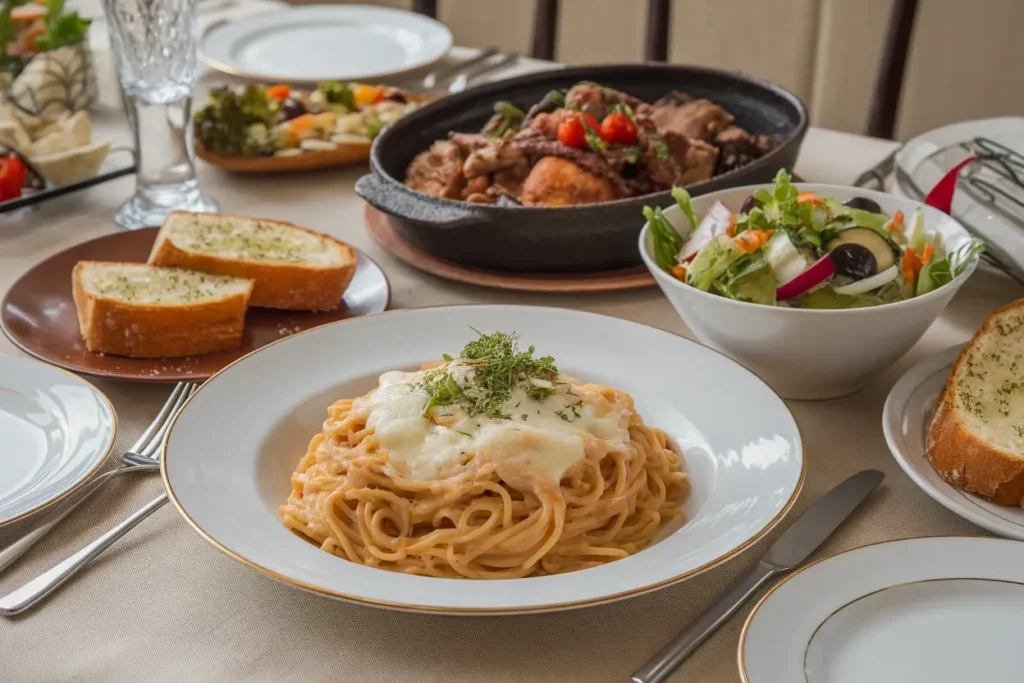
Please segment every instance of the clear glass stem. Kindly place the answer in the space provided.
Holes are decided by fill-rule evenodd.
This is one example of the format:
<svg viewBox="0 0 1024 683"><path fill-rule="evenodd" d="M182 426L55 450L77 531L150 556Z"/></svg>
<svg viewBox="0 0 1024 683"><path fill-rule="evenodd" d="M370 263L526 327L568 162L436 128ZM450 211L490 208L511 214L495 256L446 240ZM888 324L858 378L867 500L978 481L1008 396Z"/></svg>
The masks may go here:
<svg viewBox="0 0 1024 683"><path fill-rule="evenodd" d="M152 203L155 207L165 206L169 207L193 201L192 195L198 195L198 189L190 137L191 96L186 96L168 103L153 103L129 95L128 102L131 109L131 118L135 147L138 151L137 164L137 194Z"/></svg>

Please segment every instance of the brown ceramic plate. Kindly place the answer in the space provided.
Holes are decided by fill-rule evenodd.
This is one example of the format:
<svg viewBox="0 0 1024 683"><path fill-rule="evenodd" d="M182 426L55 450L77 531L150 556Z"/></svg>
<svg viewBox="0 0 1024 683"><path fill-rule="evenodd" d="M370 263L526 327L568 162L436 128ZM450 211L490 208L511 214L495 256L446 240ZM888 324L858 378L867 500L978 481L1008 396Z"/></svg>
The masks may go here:
<svg viewBox="0 0 1024 683"><path fill-rule="evenodd" d="M72 296L71 275L74 265L80 260L132 261L144 262L148 257L158 229L150 228L131 232L119 232L76 245L38 264L26 273L13 285L0 305L0 328L22 350L40 359L77 373L108 378L153 382L192 381L204 380L238 358L285 336L331 322L385 311L390 301L390 287L382 268L360 251L356 273L338 308L332 311L308 312L253 308L248 312L241 349L184 358L156 359L137 359L94 353L87 350L80 335L76 309Z"/></svg>

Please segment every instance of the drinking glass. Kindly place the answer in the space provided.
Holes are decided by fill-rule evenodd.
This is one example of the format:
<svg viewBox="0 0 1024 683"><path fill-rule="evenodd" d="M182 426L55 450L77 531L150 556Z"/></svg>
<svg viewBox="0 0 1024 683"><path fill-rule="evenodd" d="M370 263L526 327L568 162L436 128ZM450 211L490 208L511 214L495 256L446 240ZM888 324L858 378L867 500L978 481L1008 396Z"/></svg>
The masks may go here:
<svg viewBox="0 0 1024 683"><path fill-rule="evenodd" d="M124 228L134 229L162 224L167 214L175 210L216 211L219 206L201 193L195 173L194 150L191 126L191 101L196 69L196 0L104 0L103 4L120 82L137 152L136 190L134 195L118 209L114 220Z"/></svg>

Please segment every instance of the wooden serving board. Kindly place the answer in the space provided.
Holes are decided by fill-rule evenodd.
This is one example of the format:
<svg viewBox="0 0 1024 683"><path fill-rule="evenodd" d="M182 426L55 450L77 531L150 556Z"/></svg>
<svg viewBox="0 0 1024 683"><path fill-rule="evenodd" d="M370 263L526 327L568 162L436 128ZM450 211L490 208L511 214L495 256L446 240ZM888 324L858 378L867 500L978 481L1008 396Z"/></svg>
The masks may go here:
<svg viewBox="0 0 1024 683"><path fill-rule="evenodd" d="M388 215L368 205L365 210L365 220L368 232L387 252L411 266L420 270L445 279L484 287L515 291L545 293L580 293L620 291L654 286L655 281L645 267L640 267L603 272L575 274L512 273L489 270L463 265L436 257L409 243L394 228Z"/></svg>
<svg viewBox="0 0 1024 683"><path fill-rule="evenodd" d="M196 141L196 155L208 163L228 171L249 174L262 174L309 171L343 166L368 162L371 144L369 140L364 143L359 142L339 144L338 149L327 151L311 151L291 156L248 156L219 154L208 150L200 143Z"/></svg>

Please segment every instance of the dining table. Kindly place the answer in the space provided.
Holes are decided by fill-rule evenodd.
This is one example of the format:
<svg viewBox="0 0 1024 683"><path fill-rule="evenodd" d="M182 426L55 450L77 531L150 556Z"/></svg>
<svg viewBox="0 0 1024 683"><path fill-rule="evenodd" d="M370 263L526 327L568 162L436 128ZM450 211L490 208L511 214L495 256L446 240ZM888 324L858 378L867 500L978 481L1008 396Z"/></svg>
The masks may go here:
<svg viewBox="0 0 1024 683"><path fill-rule="evenodd" d="M787 401L803 434L807 474L797 505L772 533L725 564L661 590L604 605L543 614L493 617L440 616L379 609L331 599L281 584L217 552L169 506L152 515L39 607L0 622L0 680L16 683L151 681L332 681L444 683L621 682L725 593L734 581L751 570L776 535L812 501L855 472L869 467L886 473L885 482L810 559L815 560L867 544L909 537L988 534L931 499L904 474L888 450L881 427L882 406L892 385L915 362L966 341L992 311L1024 295L1022 288L995 272L980 268L912 350L853 395L828 401ZM236 176L198 161L200 185L228 212L285 220L342 239L376 259L390 280L392 310L468 303L523 304L583 310L631 320L689 337L690 331L657 288L593 294L528 294L460 284L428 275L391 256L366 232L363 202L352 189L365 165L296 175ZM132 191L133 179L129 177L0 216L0 296L33 265L79 242L117 231L113 212ZM81 547L156 496L163 487L159 475L141 474L116 479L0 576L0 593L8 593ZM794 171L807 181L846 184L895 149L896 142L810 127ZM114 454L123 453L153 419L172 385L89 379L111 399L119 418ZM707 641L668 680L720 682L738 681L737 645L751 602ZM95 136L129 140L124 116L114 108L95 114ZM0 548L39 521L35 516L0 530ZM227 78L202 69L196 97ZM526 59L499 77L558 65ZM6 338L0 337L1 354L24 355ZM245 396L222 410L245 410ZM700 391L680 376L679 391ZM463 58L471 51L457 47L450 58ZM722 419L729 419L730 405L721 405ZM0 466L5 445L0 438Z"/></svg>

